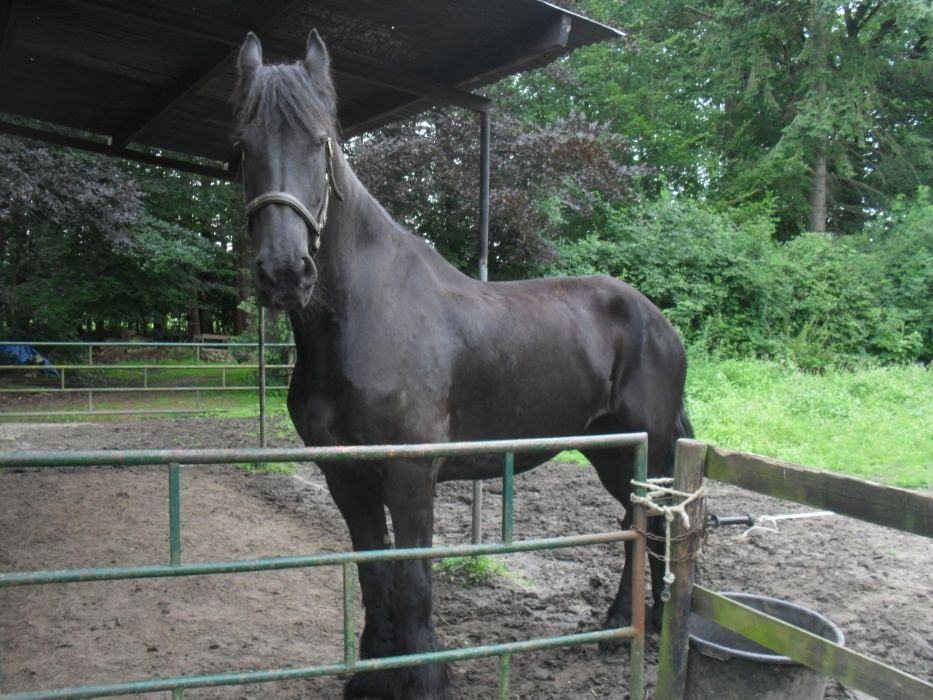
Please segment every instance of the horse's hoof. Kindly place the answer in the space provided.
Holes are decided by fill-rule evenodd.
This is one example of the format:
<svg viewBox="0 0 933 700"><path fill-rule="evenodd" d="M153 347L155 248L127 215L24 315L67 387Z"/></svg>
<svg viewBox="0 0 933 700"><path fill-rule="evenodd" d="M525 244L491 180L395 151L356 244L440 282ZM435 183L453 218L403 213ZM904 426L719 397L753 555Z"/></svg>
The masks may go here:
<svg viewBox="0 0 933 700"><path fill-rule="evenodd" d="M359 674L352 677L346 683L344 687L344 700L394 700L395 696L388 689L388 680L385 676L385 672L370 672L372 673Z"/></svg>
<svg viewBox="0 0 933 700"><path fill-rule="evenodd" d="M629 659L629 655L627 652L627 640L623 639L614 639L612 640L604 640L599 643L599 657L602 662L608 664L616 664L627 663Z"/></svg>
<svg viewBox="0 0 933 700"><path fill-rule="evenodd" d="M432 665L425 667L417 667L360 673L352 677L344 686L344 700L450 700L449 681L445 666L439 665Z"/></svg>
<svg viewBox="0 0 933 700"><path fill-rule="evenodd" d="M624 652L629 646L629 638L616 638L614 639L607 639L600 641L598 645L601 659L607 663L618 663L623 662ZM619 614L613 615L610 613L603 625L602 629L607 630L616 629L630 626L630 621L627 616Z"/></svg>

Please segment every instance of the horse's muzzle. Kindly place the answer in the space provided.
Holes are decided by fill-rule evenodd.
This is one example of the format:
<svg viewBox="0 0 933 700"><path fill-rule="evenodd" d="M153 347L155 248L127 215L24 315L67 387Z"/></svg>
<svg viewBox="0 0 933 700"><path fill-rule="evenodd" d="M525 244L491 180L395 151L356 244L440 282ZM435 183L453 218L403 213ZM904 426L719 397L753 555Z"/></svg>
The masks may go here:
<svg viewBox="0 0 933 700"><path fill-rule="evenodd" d="M310 255L306 255L292 263L275 265L270 264L261 258L256 259L253 270L254 281L258 295L259 303L267 308L297 311L306 307L312 296L317 277L317 268Z"/></svg>

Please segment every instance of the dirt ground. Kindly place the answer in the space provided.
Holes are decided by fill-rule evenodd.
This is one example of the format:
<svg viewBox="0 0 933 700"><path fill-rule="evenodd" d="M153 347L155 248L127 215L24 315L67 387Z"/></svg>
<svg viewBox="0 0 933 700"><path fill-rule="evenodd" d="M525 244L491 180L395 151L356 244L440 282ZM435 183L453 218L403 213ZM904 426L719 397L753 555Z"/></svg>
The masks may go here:
<svg viewBox="0 0 933 700"><path fill-rule="evenodd" d="M0 693L151 677L332 663L341 660L340 570L322 569L0 589ZM833 516L781 522L780 531L724 529L710 533L702 563L704 583L714 589L767 594L818 610L842 626L850 647L933 681L933 548L928 540ZM167 563L167 476L164 468L66 469L0 471L0 571L157 563ZM479 587L468 587L444 574L435 576L435 622L442 644L451 647L557 635L596 628L616 589L622 551L620 545L503 556L509 573ZM182 467L183 558L188 561L285 555L349 549L347 533L316 468L309 465L293 476L251 474L232 466ZM255 421L213 418L122 423L0 424L0 450L211 447L256 446L258 429ZM516 538L542 537L613 529L622 510L601 488L591 468L552 463L516 479ZM522 654L513 658L513 698L627 698L628 663L608 663L593 647ZM340 698L341 678L189 691L190 698ZM439 486L435 532L437 543L468 543L470 530L469 483ZM799 513L806 509L711 482L710 511L722 515ZM458 663L451 668L458 698L484 700L497 696L497 660ZM486 483L484 532L492 539L499 528L500 483ZM285 425L270 430L274 447L299 444ZM648 644L649 695L656 677L657 639ZM865 698L830 681L826 698Z"/></svg>

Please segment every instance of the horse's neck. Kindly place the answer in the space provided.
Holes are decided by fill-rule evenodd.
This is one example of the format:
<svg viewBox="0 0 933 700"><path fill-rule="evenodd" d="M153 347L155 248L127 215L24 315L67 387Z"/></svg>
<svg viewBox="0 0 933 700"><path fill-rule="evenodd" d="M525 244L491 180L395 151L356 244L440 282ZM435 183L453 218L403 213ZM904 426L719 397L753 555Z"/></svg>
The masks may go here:
<svg viewBox="0 0 933 700"><path fill-rule="evenodd" d="M414 237L403 230L369 192L352 171L344 158L340 156L338 175L338 187L342 190L343 200L331 198L328 223L323 232L319 269L323 284L331 291L346 291L347 285L353 285L366 278L388 273L395 251L413 241L405 240Z"/></svg>

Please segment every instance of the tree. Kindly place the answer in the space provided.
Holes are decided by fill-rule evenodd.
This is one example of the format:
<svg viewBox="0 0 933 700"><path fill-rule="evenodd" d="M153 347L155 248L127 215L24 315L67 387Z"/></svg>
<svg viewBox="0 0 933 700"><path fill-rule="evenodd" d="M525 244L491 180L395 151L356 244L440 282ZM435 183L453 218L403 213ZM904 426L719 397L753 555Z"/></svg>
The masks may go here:
<svg viewBox="0 0 933 700"><path fill-rule="evenodd" d="M122 163L111 159L13 138L0 136L0 282L4 335L55 338L73 338L92 328L100 336L130 328L147 331L151 323L165 331L166 319L182 318L194 297L201 297L221 311L235 307L233 288L232 237L241 206L224 206L233 196L234 188L209 181L198 183L175 172Z"/></svg>
<svg viewBox="0 0 933 700"><path fill-rule="evenodd" d="M133 163L126 166L140 184L147 211L156 218L200 235L211 257L202 264L189 269L192 278L185 286L189 293L187 303L190 335L211 331L215 321L222 328L231 330L236 336L245 330L245 317L238 305L251 294L248 278L248 247L241 190L237 184L208 177Z"/></svg>
<svg viewBox="0 0 933 700"><path fill-rule="evenodd" d="M701 197L723 208L752 205L772 208L779 220L778 235L786 239L807 228L856 233L877 210L889 207L894 198L931 184L933 177L933 92L929 78L933 71L928 39L933 29L933 6L924 0L857 0L835 4L824 0L791 0L784 2L721 0L696 3L682 0L586 0L579 9L626 30L626 40L580 50L567 61L528 78L522 95L526 110L547 120L568 110L567 91L586 102L590 114L630 140L633 158L646 168L641 191L652 197L662 188Z"/></svg>
<svg viewBox="0 0 933 700"><path fill-rule="evenodd" d="M81 268L116 247L129 244L131 229L142 219L143 207L138 187L115 164L89 155L54 149L11 137L0 137L0 287L4 306L3 321L11 335L47 329L52 333L74 334L84 314L95 314L93 306L84 309L79 317L65 319L69 312L62 310L74 297L72 290L58 282L64 274L76 275ZM97 281L92 277L83 277L80 284L85 287Z"/></svg>
<svg viewBox="0 0 933 700"><path fill-rule="evenodd" d="M527 123L506 109L495 110L492 120L490 211L490 270L493 277L508 278L529 276L541 261L552 255L550 238L579 219L588 217L595 202L602 198L617 200L629 197L632 171L618 162L618 154L625 151L624 140L578 113L542 126ZM479 132L477 119L464 111L438 109L355 140L347 146L356 172L371 191L399 221L432 243L448 261L471 274L476 270L478 252Z"/></svg>

